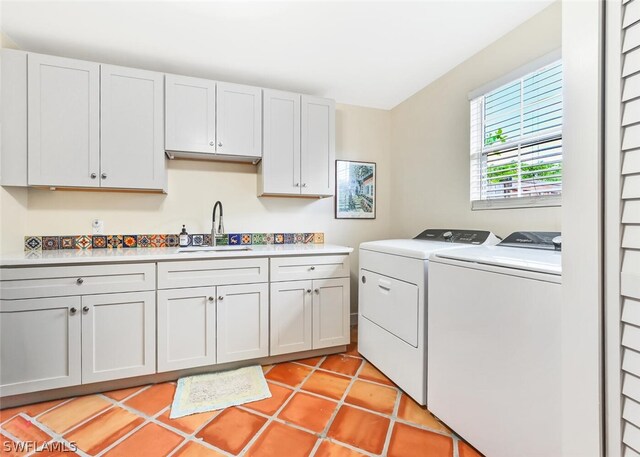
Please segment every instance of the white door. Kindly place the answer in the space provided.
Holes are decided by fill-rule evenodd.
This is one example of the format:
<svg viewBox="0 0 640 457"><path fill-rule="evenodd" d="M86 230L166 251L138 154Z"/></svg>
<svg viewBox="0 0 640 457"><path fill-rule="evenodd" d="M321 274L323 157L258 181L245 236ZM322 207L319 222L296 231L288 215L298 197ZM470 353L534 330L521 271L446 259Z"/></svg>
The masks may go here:
<svg viewBox="0 0 640 457"><path fill-rule="evenodd" d="M0 300L0 397L81 384L81 334L80 297L13 300Z"/></svg>
<svg viewBox="0 0 640 457"><path fill-rule="evenodd" d="M156 312L154 291L82 296L82 384L156 373L155 355L155 347L156 337L155 332Z"/></svg>
<svg viewBox="0 0 640 457"><path fill-rule="evenodd" d="M171 289L158 291L157 335L158 340L158 372L169 371L216 364L216 337L215 333L216 323L216 287L199 288Z"/></svg>
<svg viewBox="0 0 640 457"><path fill-rule="evenodd" d="M262 128L261 117L262 113L261 104L261 88L227 83L217 83L217 110L216 114L217 126L217 153L229 156L261 157L262 135Z"/></svg>
<svg viewBox="0 0 640 457"><path fill-rule="evenodd" d="M159 73L108 65L101 65L101 170L100 179L102 187L141 189L161 189L165 186L166 172L164 148L163 95L163 75Z"/></svg>
<svg viewBox="0 0 640 457"><path fill-rule="evenodd" d="M271 283L270 300L270 355L275 355L303 351L312 349L312 281L298 281Z"/></svg>
<svg viewBox="0 0 640 457"><path fill-rule="evenodd" d="M221 286L217 288L218 295L217 302L217 362L222 363L268 356L269 350L269 323L268 284L256 284Z"/></svg>
<svg viewBox="0 0 640 457"><path fill-rule="evenodd" d="M261 164L262 194L300 194L300 94L264 89L263 94L263 156Z"/></svg>
<svg viewBox="0 0 640 457"><path fill-rule="evenodd" d="M313 280L313 349L349 344L350 340L349 322L350 318L349 277L339 279Z"/></svg>
<svg viewBox="0 0 640 457"><path fill-rule="evenodd" d="M331 100L303 95L301 109L301 191L303 195L315 195L326 196L333 195L334 180L335 142L335 102Z"/></svg>
<svg viewBox="0 0 640 457"><path fill-rule="evenodd" d="M182 151L209 154L215 154L216 127L215 123L216 107L216 85L215 81L176 75L165 75L165 113L166 117L165 138L165 149L172 151Z"/></svg>
<svg viewBox="0 0 640 457"><path fill-rule="evenodd" d="M100 122L99 101L100 64L63 58L34 54L29 54L28 59L28 185L35 185L85 187L98 187L100 170Z"/></svg>

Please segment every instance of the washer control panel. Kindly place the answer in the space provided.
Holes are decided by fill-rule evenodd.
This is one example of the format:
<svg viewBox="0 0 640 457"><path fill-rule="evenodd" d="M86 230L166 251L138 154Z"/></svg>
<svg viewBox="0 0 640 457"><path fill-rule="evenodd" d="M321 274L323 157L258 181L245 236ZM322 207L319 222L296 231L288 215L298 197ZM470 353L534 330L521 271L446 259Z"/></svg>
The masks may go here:
<svg viewBox="0 0 640 457"><path fill-rule="evenodd" d="M562 241L560 232L513 232L498 244L501 246L528 248L548 250L561 250L561 245Z"/></svg>
<svg viewBox="0 0 640 457"><path fill-rule="evenodd" d="M415 237L414 239L421 240L426 240L457 243L472 244L476 245L483 244L490 236L491 232L487 231L466 230L448 229L427 229Z"/></svg>

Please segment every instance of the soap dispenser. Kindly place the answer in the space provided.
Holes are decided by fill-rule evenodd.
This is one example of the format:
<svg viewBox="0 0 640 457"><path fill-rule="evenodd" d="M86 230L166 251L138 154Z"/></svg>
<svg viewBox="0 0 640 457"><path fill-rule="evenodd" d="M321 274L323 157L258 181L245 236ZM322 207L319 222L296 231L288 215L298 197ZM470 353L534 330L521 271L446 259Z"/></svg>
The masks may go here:
<svg viewBox="0 0 640 457"><path fill-rule="evenodd" d="M179 246L182 247L188 247L189 243L189 237L184 224L182 228L182 229L182 230L179 235Z"/></svg>

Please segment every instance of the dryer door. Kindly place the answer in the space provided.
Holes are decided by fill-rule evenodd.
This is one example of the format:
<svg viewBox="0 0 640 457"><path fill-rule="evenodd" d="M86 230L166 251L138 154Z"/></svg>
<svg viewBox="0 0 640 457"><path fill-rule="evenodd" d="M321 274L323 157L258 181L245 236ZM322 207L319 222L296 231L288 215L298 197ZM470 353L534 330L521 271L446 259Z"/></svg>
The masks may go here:
<svg viewBox="0 0 640 457"><path fill-rule="evenodd" d="M360 301L359 305L363 316L414 347L418 347L418 322L419 288L414 284L403 281L363 269L360 269Z"/></svg>

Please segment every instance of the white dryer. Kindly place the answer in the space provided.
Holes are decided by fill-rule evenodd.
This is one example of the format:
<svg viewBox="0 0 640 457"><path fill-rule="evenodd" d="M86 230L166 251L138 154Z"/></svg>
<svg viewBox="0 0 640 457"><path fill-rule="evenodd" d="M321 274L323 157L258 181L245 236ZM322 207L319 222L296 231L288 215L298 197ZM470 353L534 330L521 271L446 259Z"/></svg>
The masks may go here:
<svg viewBox="0 0 640 457"><path fill-rule="evenodd" d="M359 352L422 406L426 401L427 370L426 363L427 274L430 254L440 250L467 247L471 245L494 245L500 240L489 231L427 229L413 239L401 239L366 242L360 245L358 340Z"/></svg>
<svg viewBox="0 0 640 457"><path fill-rule="evenodd" d="M561 455L561 254L559 250L559 232L515 232L498 245L438 252L431 255L429 276L428 357L428 406L430 411L485 455L493 457L548 457Z"/></svg>

